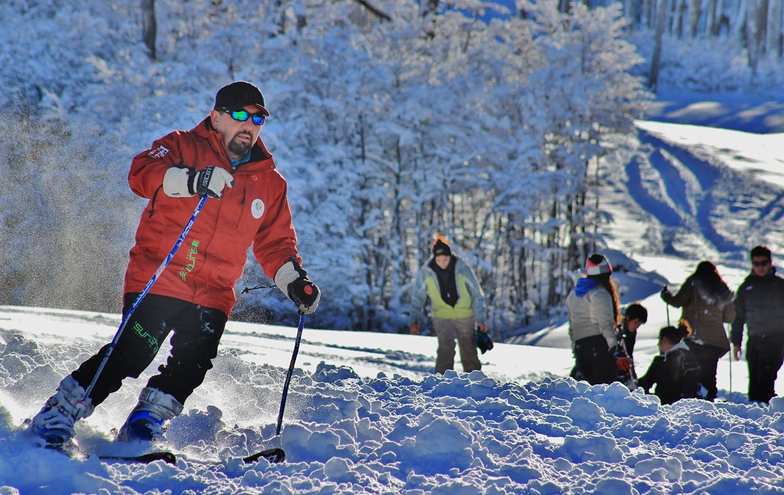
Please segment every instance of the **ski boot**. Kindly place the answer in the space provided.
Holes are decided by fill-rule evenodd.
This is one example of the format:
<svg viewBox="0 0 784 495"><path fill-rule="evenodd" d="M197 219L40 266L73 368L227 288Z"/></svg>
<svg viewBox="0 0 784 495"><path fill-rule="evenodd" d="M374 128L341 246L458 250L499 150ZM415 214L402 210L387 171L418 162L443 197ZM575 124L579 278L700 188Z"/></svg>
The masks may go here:
<svg viewBox="0 0 784 495"><path fill-rule="evenodd" d="M160 442L164 440L165 425L168 421L182 412L184 406L172 396L154 388L145 387L140 394L139 401L128 417L118 433L118 439L125 442L141 441L148 442Z"/></svg>
<svg viewBox="0 0 784 495"><path fill-rule="evenodd" d="M34 434L37 440L42 440L41 446L67 452L76 448L76 443L72 440L75 434L74 425L77 420L90 416L94 410L91 399L85 397L85 390L70 374L61 381L55 394L49 398L46 404L36 416L29 423L29 431Z"/></svg>

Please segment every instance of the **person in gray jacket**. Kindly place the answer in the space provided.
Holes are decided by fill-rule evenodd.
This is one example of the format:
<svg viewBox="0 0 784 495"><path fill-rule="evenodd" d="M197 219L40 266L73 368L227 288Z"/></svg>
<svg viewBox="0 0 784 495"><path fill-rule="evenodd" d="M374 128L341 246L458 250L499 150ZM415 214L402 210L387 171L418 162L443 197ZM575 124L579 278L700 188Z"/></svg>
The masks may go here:
<svg viewBox="0 0 784 495"><path fill-rule="evenodd" d="M731 331L732 352L736 360L740 359L744 324L748 331L748 342L746 348L746 354L749 376L748 397L749 401L768 403L770 399L776 395L774 387L778 372L784 362L784 280L775 274L776 270L772 263L771 251L766 246L756 246L751 251L752 271L737 290L734 303L736 314Z"/></svg>
<svg viewBox="0 0 784 495"><path fill-rule="evenodd" d="M570 335L575 362L575 367L571 375L576 379L588 381L590 384L611 383L617 379L619 370L629 371L630 363L626 356L616 355L618 348L618 342L615 328L620 319L617 290L611 279L612 268L608 260L602 254L592 254L586 262L584 277L580 278L566 299Z"/></svg>
<svg viewBox="0 0 784 495"><path fill-rule="evenodd" d="M475 331L488 332L485 320L485 297L471 268L452 253L448 243L440 236L433 245L433 254L418 271L413 283L410 299L410 333L420 335L420 322L426 299L430 297L432 309L434 330L438 338L438 347L435 372L442 374L447 370L454 368L455 346L455 338L458 341L462 365L465 372L482 369L478 356L475 337Z"/></svg>

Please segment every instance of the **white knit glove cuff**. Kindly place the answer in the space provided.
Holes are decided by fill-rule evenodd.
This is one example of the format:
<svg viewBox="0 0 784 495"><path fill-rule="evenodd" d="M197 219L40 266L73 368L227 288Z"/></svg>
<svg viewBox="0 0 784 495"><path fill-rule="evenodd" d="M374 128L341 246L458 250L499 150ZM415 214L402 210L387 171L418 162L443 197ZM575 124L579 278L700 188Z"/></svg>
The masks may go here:
<svg viewBox="0 0 784 495"><path fill-rule="evenodd" d="M192 197L194 194L189 193L189 184L190 176L188 168L172 167L166 171L163 181L163 190L166 195L172 197Z"/></svg>

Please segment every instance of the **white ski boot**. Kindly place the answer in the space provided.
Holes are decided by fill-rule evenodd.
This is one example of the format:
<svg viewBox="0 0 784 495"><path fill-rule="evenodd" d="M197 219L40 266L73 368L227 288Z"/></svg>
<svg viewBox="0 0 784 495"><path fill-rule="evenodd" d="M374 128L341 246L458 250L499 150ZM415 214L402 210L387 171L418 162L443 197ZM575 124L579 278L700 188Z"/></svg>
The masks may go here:
<svg viewBox="0 0 784 495"><path fill-rule="evenodd" d="M125 442L139 441L152 442L163 441L166 423L171 419L181 413L184 406L172 396L154 388L145 387L140 394L139 401L128 417L118 433L118 439Z"/></svg>
<svg viewBox="0 0 784 495"><path fill-rule="evenodd" d="M94 410L91 400L85 397L85 389L80 386L78 382L69 375L61 381L55 394L49 398L46 404L30 423L29 431L45 441L44 446L57 449L67 449L75 434L74 425L77 420L90 416Z"/></svg>

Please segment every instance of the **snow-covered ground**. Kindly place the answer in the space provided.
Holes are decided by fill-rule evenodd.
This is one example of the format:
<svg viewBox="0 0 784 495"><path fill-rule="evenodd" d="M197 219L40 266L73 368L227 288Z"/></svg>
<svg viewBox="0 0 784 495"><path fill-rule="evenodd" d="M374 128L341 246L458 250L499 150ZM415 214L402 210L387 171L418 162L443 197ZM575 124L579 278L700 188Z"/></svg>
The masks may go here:
<svg viewBox="0 0 784 495"><path fill-rule="evenodd" d="M483 372L432 374L436 344L434 337L306 329L290 391L282 435L275 437L275 423L297 329L229 322L215 366L167 432L169 447L180 455L177 465L139 465L90 459L76 460L28 445L18 430L23 420L35 414L63 376L110 339L120 323L119 315L0 306L0 494L268 493L545 494L784 493L784 398L763 407L746 403L746 363L719 362L719 402L689 400L662 407L656 398L618 385L592 387L566 378L573 363L563 318L514 343L499 343L482 357ZM759 240L781 253L778 205L784 186L781 179L781 137L646 121L640 121L639 147L620 161L603 189L602 200L613 213L614 223L603 230L625 302L641 300L651 313L634 350L638 373L644 372L656 351L655 340L659 328L678 318L678 310L666 307L657 294L663 283L675 289L703 258L715 261L728 284L735 289L747 272L746 250ZM121 426L148 374L129 381L76 429L81 446L99 453L129 452L133 448L112 443L111 429ZM287 462L273 465L263 460L246 466L240 457L272 445L286 448ZM165 347L147 373L152 373L166 355Z"/></svg>

